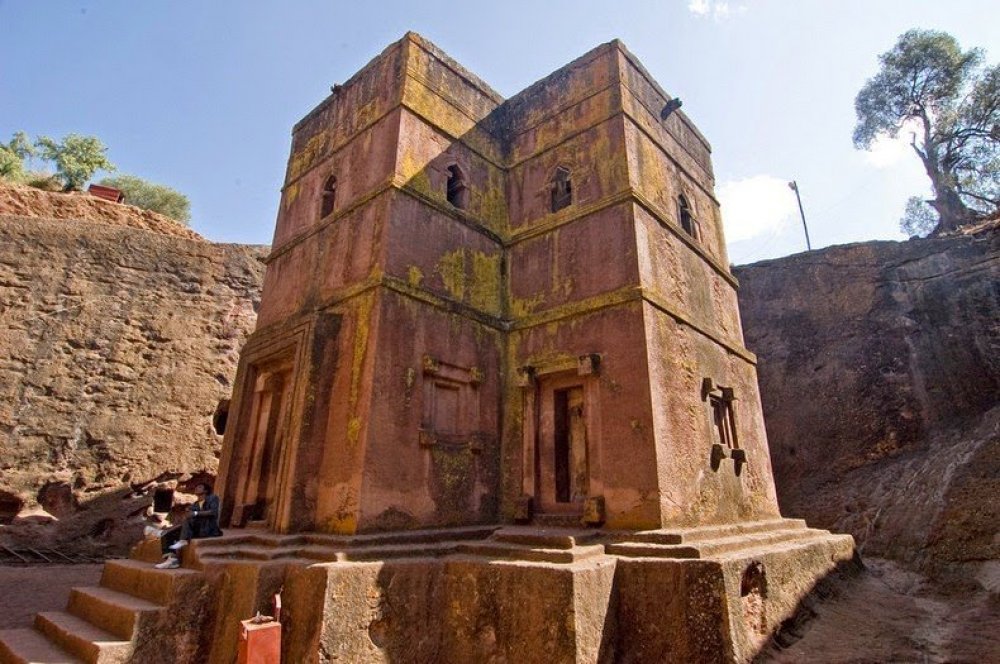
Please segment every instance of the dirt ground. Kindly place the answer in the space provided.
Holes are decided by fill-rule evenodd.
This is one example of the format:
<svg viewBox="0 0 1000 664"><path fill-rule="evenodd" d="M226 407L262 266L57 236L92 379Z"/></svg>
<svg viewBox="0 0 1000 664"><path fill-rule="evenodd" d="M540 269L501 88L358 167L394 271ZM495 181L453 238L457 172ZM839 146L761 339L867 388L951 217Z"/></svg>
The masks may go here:
<svg viewBox="0 0 1000 664"><path fill-rule="evenodd" d="M71 587L98 585L103 565L97 564L77 564L71 565L0 566L0 629L31 626L34 614L41 611L63 610L66 606Z"/></svg>
<svg viewBox="0 0 1000 664"><path fill-rule="evenodd" d="M782 650L772 649L761 656L761 661L774 664L811 663L837 664L912 663L983 664L1000 661L1000 595L997 591L996 566L984 571L977 583L970 580L936 583L889 560L865 558L866 572L833 586L831 595L814 606L817 616L803 626L801 639Z"/></svg>
<svg viewBox="0 0 1000 664"><path fill-rule="evenodd" d="M815 605L816 617L803 625L801 639L781 650L773 648L762 655L761 661L776 664L811 663L833 664L916 663L982 664L1000 661L1000 596L997 592L1000 563L991 567L992 576L983 576L979 583L932 584L924 577L887 560L866 559L867 571L834 586L830 595ZM98 584L102 565L29 566L0 566L0 593L4 610L0 612L0 628L30 626L34 612L63 609L71 587ZM982 589L983 585L994 589L992 594Z"/></svg>

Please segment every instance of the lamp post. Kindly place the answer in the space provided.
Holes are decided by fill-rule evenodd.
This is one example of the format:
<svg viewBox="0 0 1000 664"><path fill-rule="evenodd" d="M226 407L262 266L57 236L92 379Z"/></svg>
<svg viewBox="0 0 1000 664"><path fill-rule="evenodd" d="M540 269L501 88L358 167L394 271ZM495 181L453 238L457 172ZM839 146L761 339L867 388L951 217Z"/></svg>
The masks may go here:
<svg viewBox="0 0 1000 664"><path fill-rule="evenodd" d="M802 204L799 189L796 181L794 180L788 183L789 188L794 191L796 196L804 230L807 246L807 250L811 251L811 245L809 235Z"/></svg>

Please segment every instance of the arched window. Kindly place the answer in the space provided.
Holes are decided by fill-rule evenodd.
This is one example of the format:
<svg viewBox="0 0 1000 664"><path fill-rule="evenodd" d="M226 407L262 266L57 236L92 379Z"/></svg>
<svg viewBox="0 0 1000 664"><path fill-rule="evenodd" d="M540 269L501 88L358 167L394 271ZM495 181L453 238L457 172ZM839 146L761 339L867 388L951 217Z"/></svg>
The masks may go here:
<svg viewBox="0 0 1000 664"><path fill-rule="evenodd" d="M697 238L697 223L692 214L690 206L685 196L681 194L678 198L678 215L681 227L692 237Z"/></svg>
<svg viewBox="0 0 1000 664"><path fill-rule="evenodd" d="M461 170L457 165L452 165L447 168L448 173L447 188L446 193L448 202L455 207L459 209L465 209L467 204L468 191L464 175Z"/></svg>
<svg viewBox="0 0 1000 664"><path fill-rule="evenodd" d="M333 212L334 208L336 193L337 181L336 177L331 175L326 181L323 188L322 194L320 218L324 218Z"/></svg>
<svg viewBox="0 0 1000 664"><path fill-rule="evenodd" d="M572 183L570 171L564 167L558 167L555 171L551 183L551 212L556 212L568 206L572 203Z"/></svg>

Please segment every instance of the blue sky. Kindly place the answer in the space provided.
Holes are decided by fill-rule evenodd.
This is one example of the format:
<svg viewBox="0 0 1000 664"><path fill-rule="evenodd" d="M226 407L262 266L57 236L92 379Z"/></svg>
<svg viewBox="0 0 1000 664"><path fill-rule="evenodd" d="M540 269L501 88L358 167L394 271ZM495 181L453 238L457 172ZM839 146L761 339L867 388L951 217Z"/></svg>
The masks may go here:
<svg viewBox="0 0 1000 664"><path fill-rule="evenodd" d="M873 153L856 152L851 143L854 95L877 67L877 55L891 47L900 33L915 26L952 32L964 47L983 46L991 63L1000 58L1000 4L994 1L790 0L681 0L654 2L518 1L486 2L383 2L215 0L0 0L0 141L19 130L58 137L70 132L101 136L120 171L170 185L191 197L194 229L215 241L269 243L272 233L293 123L327 95L332 83L344 80L407 30L418 31L508 96L600 43L621 37L669 93L683 98L685 110L710 141L732 261L742 263L804 250L794 197L784 182L798 180L814 247L873 239L903 239L897 225L907 196L928 194L927 179L905 146L884 143Z"/></svg>

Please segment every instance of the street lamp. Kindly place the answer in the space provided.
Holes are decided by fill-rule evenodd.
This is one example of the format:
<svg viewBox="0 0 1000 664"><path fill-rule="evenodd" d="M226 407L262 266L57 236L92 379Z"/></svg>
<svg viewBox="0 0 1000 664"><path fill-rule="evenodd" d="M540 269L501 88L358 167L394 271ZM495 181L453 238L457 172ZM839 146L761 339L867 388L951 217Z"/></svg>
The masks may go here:
<svg viewBox="0 0 1000 664"><path fill-rule="evenodd" d="M807 250L811 251L811 244L805 218L799 190L797 183L795 180L788 182L789 188L795 192L802 221L807 245Z"/></svg>

